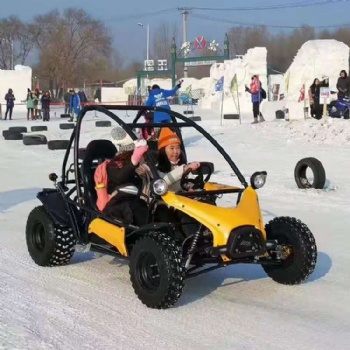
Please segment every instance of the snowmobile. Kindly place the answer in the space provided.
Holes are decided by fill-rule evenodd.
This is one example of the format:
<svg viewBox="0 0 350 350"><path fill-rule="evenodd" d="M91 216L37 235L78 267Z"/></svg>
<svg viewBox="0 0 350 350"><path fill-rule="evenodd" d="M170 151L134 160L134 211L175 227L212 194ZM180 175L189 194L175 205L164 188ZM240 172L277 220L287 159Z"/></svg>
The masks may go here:
<svg viewBox="0 0 350 350"><path fill-rule="evenodd" d="M349 119L350 102L350 98L349 97L345 97L345 98L332 101L330 103L327 107L328 111L328 115L333 118L340 118Z"/></svg>
<svg viewBox="0 0 350 350"><path fill-rule="evenodd" d="M249 183L220 144L198 124L179 113L156 107L132 106L91 105L83 108L79 115L63 160L61 180L55 172L48 175L55 187L41 190L37 195L42 204L33 209L28 216L26 227L26 241L29 253L36 264L45 267L67 265L75 252L95 252L128 259L131 283L139 300L149 308L164 309L174 306L182 294L186 279L195 277L206 272L236 264L260 264L270 278L281 284L296 285L306 280L314 270L317 259L317 249L315 239L309 228L298 219L291 217L276 217L265 225L256 192L266 184L267 171L257 171L250 178ZM181 181L181 190L175 193L169 190L167 183L160 177L151 156L146 152L145 159L152 173L151 190L148 199L148 223L141 227L105 215L97 209L94 176L95 168L104 160L113 158L117 151L112 142L104 139L92 140L82 154L79 147L82 121L88 111L97 111L108 116L128 133L133 140L137 139L136 130L143 127L172 128L182 140L182 128L194 128L216 148L226 161L239 181L239 185L222 184L210 180L214 170L214 163L202 162L200 168L192 173L184 172ZM169 113L172 122L153 124L140 123L139 119L146 110ZM113 112L126 110L139 111L132 123L126 123ZM226 195L233 195L237 197L230 207L220 207L218 199ZM159 220L159 209L167 211L166 220ZM128 192L141 197L139 190L128 187ZM67 166L72 147L73 163ZM184 227L190 223L192 235ZM184 214L188 221L179 218L179 213ZM185 146L182 141L182 150L187 159Z"/></svg>

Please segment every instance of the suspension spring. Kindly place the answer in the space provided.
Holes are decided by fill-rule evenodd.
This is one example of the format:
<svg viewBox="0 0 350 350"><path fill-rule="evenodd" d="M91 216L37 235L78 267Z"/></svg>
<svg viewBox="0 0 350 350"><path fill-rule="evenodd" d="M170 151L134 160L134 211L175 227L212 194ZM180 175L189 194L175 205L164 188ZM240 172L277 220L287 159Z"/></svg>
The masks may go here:
<svg viewBox="0 0 350 350"><path fill-rule="evenodd" d="M185 267L188 268L190 264L191 260L193 256L193 254L197 246L198 241L201 234L202 229L203 225L201 223L198 229L193 238L189 251L188 258L186 262Z"/></svg>

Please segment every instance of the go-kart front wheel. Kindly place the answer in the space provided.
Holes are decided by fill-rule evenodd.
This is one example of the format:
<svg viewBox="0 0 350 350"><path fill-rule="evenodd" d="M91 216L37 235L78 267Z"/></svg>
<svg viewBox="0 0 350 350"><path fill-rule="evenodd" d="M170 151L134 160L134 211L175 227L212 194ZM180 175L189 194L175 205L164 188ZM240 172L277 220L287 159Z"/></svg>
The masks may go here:
<svg viewBox="0 0 350 350"><path fill-rule="evenodd" d="M151 308L161 309L165 309L174 305L181 296L185 281L185 267L182 260L182 254L181 247L169 236L161 232L150 232L136 242L132 250L130 260L130 278L135 292L142 303Z"/></svg>
<svg viewBox="0 0 350 350"><path fill-rule="evenodd" d="M26 239L28 251L35 263L41 266L58 266L68 264L74 253L76 241L72 231L70 228L59 226L54 223L44 206L38 206L31 211L27 219L26 232Z"/></svg>
<svg viewBox="0 0 350 350"><path fill-rule="evenodd" d="M279 265L262 265L265 271L274 281L282 284L291 285L299 284L306 280L313 272L317 261L317 248L313 234L306 225L299 220L289 217L278 217L269 222L266 227L267 240L275 240L280 248L284 256ZM272 258L277 259L276 252L271 252Z"/></svg>

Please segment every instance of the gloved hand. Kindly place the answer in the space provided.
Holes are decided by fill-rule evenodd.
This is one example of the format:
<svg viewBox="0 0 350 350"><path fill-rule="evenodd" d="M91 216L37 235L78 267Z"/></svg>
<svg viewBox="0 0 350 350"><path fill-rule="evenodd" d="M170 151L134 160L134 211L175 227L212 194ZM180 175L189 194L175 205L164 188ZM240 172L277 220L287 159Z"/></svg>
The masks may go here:
<svg viewBox="0 0 350 350"><path fill-rule="evenodd" d="M149 148L147 144L146 140L142 139L143 140L138 140L134 141L135 146L132 157L131 158L132 164L135 166L139 164L145 152L147 152L148 148Z"/></svg>
<svg viewBox="0 0 350 350"><path fill-rule="evenodd" d="M177 85L178 88L180 89L183 82L183 80L180 80L178 84Z"/></svg>

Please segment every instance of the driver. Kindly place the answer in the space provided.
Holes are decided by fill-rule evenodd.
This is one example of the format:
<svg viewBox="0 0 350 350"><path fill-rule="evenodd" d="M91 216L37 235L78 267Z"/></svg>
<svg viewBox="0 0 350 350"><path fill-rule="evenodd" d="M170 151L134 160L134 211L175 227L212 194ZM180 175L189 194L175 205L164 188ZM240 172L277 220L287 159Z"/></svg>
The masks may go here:
<svg viewBox="0 0 350 350"><path fill-rule="evenodd" d="M169 128L162 128L158 140L158 161L157 168L160 176L165 180L169 187L169 190L176 192L181 190L180 181L182 177L183 173L190 169L193 171L200 167L200 162L193 162L186 165L185 160L181 150L181 141L177 135Z"/></svg>

